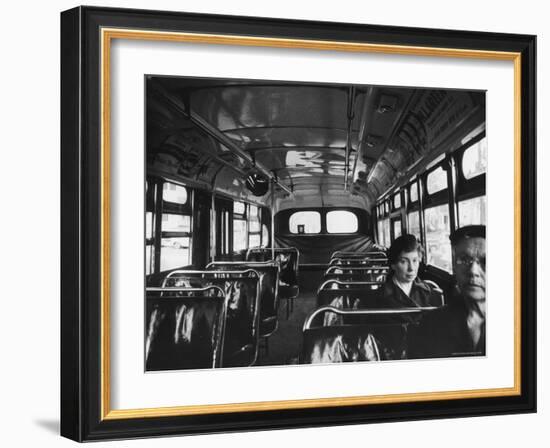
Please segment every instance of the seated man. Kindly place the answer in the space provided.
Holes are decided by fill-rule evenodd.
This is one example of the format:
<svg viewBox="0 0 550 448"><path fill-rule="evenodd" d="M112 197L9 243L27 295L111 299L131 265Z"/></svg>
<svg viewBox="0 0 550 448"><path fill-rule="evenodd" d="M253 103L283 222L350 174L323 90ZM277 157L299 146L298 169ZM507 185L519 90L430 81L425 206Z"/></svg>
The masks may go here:
<svg viewBox="0 0 550 448"><path fill-rule="evenodd" d="M409 358L426 358L460 356L485 355L485 264L486 258L485 235L485 226L473 225L460 228L450 236L453 254L453 269L457 284L456 290L446 306L426 314L416 329L409 332Z"/></svg>

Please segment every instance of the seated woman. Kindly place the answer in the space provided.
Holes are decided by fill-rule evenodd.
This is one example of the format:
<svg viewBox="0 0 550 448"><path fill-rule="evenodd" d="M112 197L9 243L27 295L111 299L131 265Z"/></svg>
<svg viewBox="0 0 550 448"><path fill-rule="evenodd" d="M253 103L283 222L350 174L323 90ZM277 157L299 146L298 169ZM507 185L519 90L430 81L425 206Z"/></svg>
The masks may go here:
<svg viewBox="0 0 550 448"><path fill-rule="evenodd" d="M397 238L390 247L388 254L388 259L391 269L391 273L385 283L381 293L379 306L385 308L422 307L437 306L441 305L441 292L426 282L422 281L417 277L419 268L423 253L423 248L414 235L406 234Z"/></svg>

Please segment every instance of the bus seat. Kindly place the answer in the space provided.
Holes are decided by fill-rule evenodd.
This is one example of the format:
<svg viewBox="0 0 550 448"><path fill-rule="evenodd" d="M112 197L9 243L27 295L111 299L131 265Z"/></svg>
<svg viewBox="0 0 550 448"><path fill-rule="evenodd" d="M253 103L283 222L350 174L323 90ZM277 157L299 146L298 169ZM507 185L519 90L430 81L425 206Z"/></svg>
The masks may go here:
<svg viewBox="0 0 550 448"><path fill-rule="evenodd" d="M215 285L225 291L227 307L223 353L223 367L237 367L254 365L257 359L259 344L260 286L260 274L256 271L250 269L241 271L187 271L183 270L171 272L165 280L164 286L181 286L185 284L196 287Z"/></svg>
<svg viewBox="0 0 550 448"><path fill-rule="evenodd" d="M206 288L147 288L147 294L146 313L147 317L146 338L146 370L152 371L161 370L211 368L220 367L222 359L224 328L226 311L226 302L224 293L219 287L211 286Z"/></svg>
<svg viewBox="0 0 550 448"><path fill-rule="evenodd" d="M341 266L358 267L381 266L388 266L388 262L387 258L383 257L372 257L369 256L365 257L341 258L340 257L332 258L329 263L329 266Z"/></svg>
<svg viewBox="0 0 550 448"><path fill-rule="evenodd" d="M399 310L382 309L378 310L369 309L361 310L342 310L332 307L323 307L312 312L305 322L303 332L303 346L301 363L368 361L406 359L408 346L407 339L408 329L411 324L409 315L426 312L435 308L410 308ZM334 313L342 316L342 323L338 325L325 326L315 324L315 322L324 321L323 316L327 313Z"/></svg>
<svg viewBox="0 0 550 448"><path fill-rule="evenodd" d="M373 243L368 250L360 251L343 251L339 250L332 253L331 258L359 258L368 256L373 257L386 257L386 252L384 248Z"/></svg>
<svg viewBox="0 0 550 448"><path fill-rule="evenodd" d="M389 274L389 268L384 266L357 267L339 266L332 265L326 271L324 277L325 280L330 279L335 279L345 281L356 281L379 282L385 282L387 277Z"/></svg>
<svg viewBox="0 0 550 448"><path fill-rule="evenodd" d="M330 363L365 361L380 361L380 355L377 343L372 334L366 332L362 332L360 328L346 327L321 327L304 332L304 339L302 355L300 363L305 364Z"/></svg>
<svg viewBox="0 0 550 448"><path fill-rule="evenodd" d="M423 281L433 287L433 291L438 298L439 298L439 302L438 303L434 303L434 306L438 306L440 307L445 305L445 297L443 289L434 281L430 280L423 280Z"/></svg>
<svg viewBox="0 0 550 448"><path fill-rule="evenodd" d="M278 313L278 296L279 274L279 262L268 261L266 262L212 262L207 266L207 270L216 270L225 271L229 270L250 269L257 271L260 276L260 324L259 322L260 337L268 337L277 329L278 323L277 317Z"/></svg>
<svg viewBox="0 0 550 448"><path fill-rule="evenodd" d="M327 280L322 284L317 292L317 306L320 307L329 305L337 299L341 298L342 308L346 309L372 307L378 302L379 291L381 290L382 284L378 282L346 282L338 280Z"/></svg>
<svg viewBox="0 0 550 448"><path fill-rule="evenodd" d="M279 300L287 300L287 319L292 310L294 301L299 295L298 277L299 257L299 251L293 247L286 247L282 248L274 248L275 258L280 264L279 287L278 286ZM268 261L272 259L272 248L252 248L247 251L246 258L247 261Z"/></svg>

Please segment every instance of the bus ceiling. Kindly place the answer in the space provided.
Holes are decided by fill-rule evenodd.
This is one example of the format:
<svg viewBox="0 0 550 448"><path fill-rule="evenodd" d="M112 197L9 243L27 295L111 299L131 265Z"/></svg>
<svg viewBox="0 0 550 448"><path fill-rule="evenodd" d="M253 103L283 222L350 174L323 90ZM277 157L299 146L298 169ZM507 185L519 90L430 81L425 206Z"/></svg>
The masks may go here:
<svg viewBox="0 0 550 448"><path fill-rule="evenodd" d="M146 80L147 122L147 162L149 171L165 177L196 185L237 198L275 207L276 211L292 207L353 206L369 210L380 196L406 180L406 173L412 174L415 167L425 166L442 154L451 152L461 146L465 136L485 127L485 92L442 89L417 89L400 87L302 83L273 81L148 76Z"/></svg>

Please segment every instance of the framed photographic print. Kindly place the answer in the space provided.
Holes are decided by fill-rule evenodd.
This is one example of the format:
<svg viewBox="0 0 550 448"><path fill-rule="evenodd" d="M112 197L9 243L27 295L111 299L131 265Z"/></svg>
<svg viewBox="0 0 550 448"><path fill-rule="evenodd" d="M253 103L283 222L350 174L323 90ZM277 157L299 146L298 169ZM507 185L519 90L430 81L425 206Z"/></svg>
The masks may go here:
<svg viewBox="0 0 550 448"><path fill-rule="evenodd" d="M77 441L529 412L536 411L536 347L535 36L84 7L61 14L62 316L61 433Z"/></svg>

